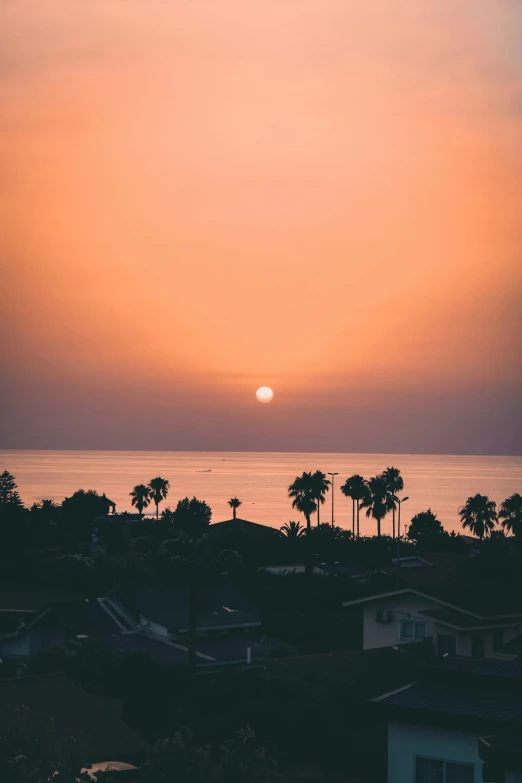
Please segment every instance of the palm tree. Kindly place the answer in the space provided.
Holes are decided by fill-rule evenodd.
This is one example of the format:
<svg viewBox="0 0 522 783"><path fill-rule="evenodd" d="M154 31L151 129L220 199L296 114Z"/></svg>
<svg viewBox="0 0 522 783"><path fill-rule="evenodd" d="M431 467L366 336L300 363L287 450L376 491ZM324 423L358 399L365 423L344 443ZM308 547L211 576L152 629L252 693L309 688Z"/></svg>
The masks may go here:
<svg viewBox="0 0 522 783"><path fill-rule="evenodd" d="M320 526L320 505L325 503L325 496L329 489L331 482L326 478L326 474L319 470L317 470L312 474L312 478L315 488L314 498L317 503L317 525Z"/></svg>
<svg viewBox="0 0 522 783"><path fill-rule="evenodd" d="M494 501L490 501L487 496L477 494L474 496L469 497L465 505L459 509L459 514L463 527L468 529L481 540L490 533L497 521L496 504Z"/></svg>
<svg viewBox="0 0 522 783"><path fill-rule="evenodd" d="M236 519L237 511L237 510L242 503L237 497L233 497L235 498L231 498L228 502L228 505L232 508L233 512L233 519Z"/></svg>
<svg viewBox="0 0 522 783"><path fill-rule="evenodd" d="M381 522L390 509L389 498L389 492L387 482L383 475L382 474L369 479L367 483L367 494L361 504L361 508L366 508L366 516L375 518L377 522L377 536L381 537Z"/></svg>
<svg viewBox="0 0 522 783"><path fill-rule="evenodd" d="M158 521L159 515L159 503L167 497L170 486L169 481L160 477L156 477L149 482L148 487L151 490L150 495L156 506L156 518Z"/></svg>
<svg viewBox="0 0 522 783"><path fill-rule="evenodd" d="M352 535L355 536L355 509L357 505L357 538L360 534L359 514L361 506L359 501L364 500L368 493L368 489L367 484L364 478L357 474L355 474L347 479L345 483L341 487L342 493L346 496L352 498Z"/></svg>
<svg viewBox="0 0 522 783"><path fill-rule="evenodd" d="M282 526L280 529L281 534L287 538L294 540L300 538L304 535L304 529L299 522L291 521Z"/></svg>
<svg viewBox="0 0 522 783"><path fill-rule="evenodd" d="M293 499L291 508L295 508L305 516L308 532L311 527L310 517L317 509L318 505L315 498L317 490L316 483L311 472L305 472L300 476L296 477L294 481L288 488L288 496Z"/></svg>
<svg viewBox="0 0 522 783"><path fill-rule="evenodd" d="M513 535L518 538L522 538L522 495L515 493L502 502L498 516L502 521L502 527Z"/></svg>
<svg viewBox="0 0 522 783"><path fill-rule="evenodd" d="M129 493L132 499L131 504L137 508L141 517L143 514L143 510L150 504L151 494L149 487L143 484L140 484L135 486L131 493Z"/></svg>
<svg viewBox="0 0 522 783"><path fill-rule="evenodd" d="M392 510L392 537L395 538L396 531L395 520L396 508L397 504L396 497L397 493L402 491L404 487L404 482L399 470L394 467L389 467L384 471L383 476L387 483L389 493L388 504L389 508Z"/></svg>

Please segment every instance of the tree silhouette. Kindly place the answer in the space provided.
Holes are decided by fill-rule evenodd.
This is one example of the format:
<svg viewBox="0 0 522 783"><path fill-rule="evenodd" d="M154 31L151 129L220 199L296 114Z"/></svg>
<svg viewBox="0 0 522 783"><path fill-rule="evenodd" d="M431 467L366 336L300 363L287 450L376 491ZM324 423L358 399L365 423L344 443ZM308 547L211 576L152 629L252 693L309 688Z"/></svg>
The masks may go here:
<svg viewBox="0 0 522 783"><path fill-rule="evenodd" d="M211 508L205 502L194 497L192 499L186 498L179 500L174 511L168 509L163 512L162 519L171 522L176 529L185 531L189 536L200 536L205 533L209 525L212 514Z"/></svg>
<svg viewBox="0 0 522 783"><path fill-rule="evenodd" d="M228 501L228 505L232 508L233 514L233 519L236 519L237 514L237 510L242 503L237 497L233 497Z"/></svg>
<svg viewBox="0 0 522 783"><path fill-rule="evenodd" d="M491 532L495 525L497 520L496 505L495 501L490 501L487 496L477 494L468 498L466 504L459 509L459 514L463 527L468 529L481 540Z"/></svg>
<svg viewBox="0 0 522 783"><path fill-rule="evenodd" d="M304 535L305 531L299 522L290 521L280 528L280 533L288 539L295 540L302 537Z"/></svg>
<svg viewBox="0 0 522 783"><path fill-rule="evenodd" d="M385 479L389 491L388 504L392 511L392 538L395 538L396 534L395 518L397 502L396 497L397 493L402 491L404 487L404 482L399 470L394 467L389 467L384 471L383 476Z"/></svg>
<svg viewBox="0 0 522 783"><path fill-rule="evenodd" d="M0 475L0 505L22 507L22 503L17 489L17 485L14 477L6 470Z"/></svg>
<svg viewBox="0 0 522 783"><path fill-rule="evenodd" d="M156 518L158 521L159 515L159 503L167 497L170 487L169 481L160 477L156 477L150 481L148 486L151 491L151 497L156 506Z"/></svg>
<svg viewBox="0 0 522 783"><path fill-rule="evenodd" d="M441 523L431 509L426 511L420 512L413 517L409 526L407 536L409 540L413 541L419 546L427 548L439 537L445 535L445 531Z"/></svg>
<svg viewBox="0 0 522 783"><path fill-rule="evenodd" d="M369 479L367 483L368 492L361 504L361 508L366 508L366 516L374 518L377 522L377 536L381 537L381 523L384 518L390 509L389 496L390 495L387 482L383 475L382 474Z"/></svg>
<svg viewBox="0 0 522 783"><path fill-rule="evenodd" d="M522 495L515 493L502 502L498 515L501 520L502 527L517 538L522 539Z"/></svg>
<svg viewBox="0 0 522 783"><path fill-rule="evenodd" d="M346 496L352 498L352 535L355 536L355 509L357 509L357 538L360 534L360 527L359 518L361 505L359 501L363 500L368 494L368 488L367 483L363 477L357 474L355 474L347 479L341 487L342 493Z"/></svg>
<svg viewBox="0 0 522 783"><path fill-rule="evenodd" d="M313 495L317 505L317 525L320 526L320 505L325 503L325 496L329 489L331 482L326 478L326 474L319 470L317 470L312 474L313 490Z"/></svg>
<svg viewBox="0 0 522 783"><path fill-rule="evenodd" d="M151 498L151 491L149 487L143 484L139 484L134 487L130 494L132 506L136 506L141 517L143 514L143 510L150 504Z"/></svg>
<svg viewBox="0 0 522 783"><path fill-rule="evenodd" d="M318 505L315 498L317 487L311 472L304 472L301 476L296 477L293 483L288 487L288 495L292 500L292 508L294 508L304 515L307 523L307 530L309 531L311 527L310 517L317 509Z"/></svg>

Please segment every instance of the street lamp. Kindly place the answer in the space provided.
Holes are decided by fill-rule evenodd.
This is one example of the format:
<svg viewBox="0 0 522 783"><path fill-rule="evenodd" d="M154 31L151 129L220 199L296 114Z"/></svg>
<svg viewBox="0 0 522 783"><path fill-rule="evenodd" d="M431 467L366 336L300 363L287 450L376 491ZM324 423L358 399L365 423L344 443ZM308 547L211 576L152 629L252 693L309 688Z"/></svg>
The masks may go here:
<svg viewBox="0 0 522 783"><path fill-rule="evenodd" d="M396 555L397 567L397 587L399 587L399 579L400 557L400 530L401 508L401 504L410 498L407 496L401 499L396 496L395 495L395 499L398 504L398 509L397 532L397 551Z"/></svg>
<svg viewBox="0 0 522 783"><path fill-rule="evenodd" d="M327 474L331 476L332 492L332 509L331 526L334 527L334 477L339 474L337 473L339 472L327 472L329 473Z"/></svg>

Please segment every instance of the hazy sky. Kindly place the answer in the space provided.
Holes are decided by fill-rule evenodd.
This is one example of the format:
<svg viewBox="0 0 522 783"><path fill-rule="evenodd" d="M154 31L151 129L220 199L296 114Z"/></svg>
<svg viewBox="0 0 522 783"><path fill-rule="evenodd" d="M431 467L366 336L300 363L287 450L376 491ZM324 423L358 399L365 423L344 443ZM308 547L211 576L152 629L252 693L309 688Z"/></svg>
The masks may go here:
<svg viewBox="0 0 522 783"><path fill-rule="evenodd" d="M2 289L2 447L388 451L521 454L522 434L522 2L516 0L87 0L3 0L0 23L0 253ZM275 401L262 407L253 396L258 385L272 385Z"/></svg>

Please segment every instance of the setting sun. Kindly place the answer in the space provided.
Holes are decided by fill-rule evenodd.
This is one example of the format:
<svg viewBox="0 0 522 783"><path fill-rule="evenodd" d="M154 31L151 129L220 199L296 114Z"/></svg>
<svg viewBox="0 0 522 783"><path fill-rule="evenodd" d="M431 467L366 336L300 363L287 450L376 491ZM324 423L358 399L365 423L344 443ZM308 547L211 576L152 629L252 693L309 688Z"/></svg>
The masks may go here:
<svg viewBox="0 0 522 783"><path fill-rule="evenodd" d="M257 389L256 396L257 400L261 403L268 403L272 401L273 397L273 391L268 387L264 386Z"/></svg>

